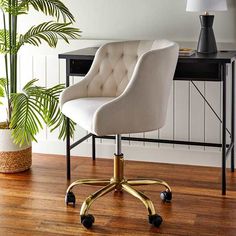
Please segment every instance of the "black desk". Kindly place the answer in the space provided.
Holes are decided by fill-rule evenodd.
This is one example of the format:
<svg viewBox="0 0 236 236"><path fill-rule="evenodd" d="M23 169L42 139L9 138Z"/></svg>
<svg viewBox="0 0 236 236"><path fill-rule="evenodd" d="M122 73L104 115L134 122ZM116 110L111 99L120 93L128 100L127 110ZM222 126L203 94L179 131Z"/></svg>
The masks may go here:
<svg viewBox="0 0 236 236"><path fill-rule="evenodd" d="M179 57L174 79L175 80L184 81L190 81L200 94L206 103L222 124L222 143L215 143L195 142L180 140L174 140L154 139L146 138L126 137L122 137L123 140L164 143L175 144L190 145L214 147L221 147L222 153L222 194L226 195L226 161L231 153L231 171L234 172L234 138L235 134L234 130L235 126L234 122L235 118L235 106L234 102L235 98L235 61L236 51L221 51L216 54L208 55L196 54L190 57ZM90 68L96 52L98 48L92 47L58 55L60 59L66 59L66 86L70 86L69 81L70 76L84 76ZM223 92L222 97L222 118L215 112L211 105L206 99L193 81L217 81L222 83L222 88ZM67 178L70 179L70 150L88 138L92 136L92 156L94 160L96 155L95 146L96 138L110 139L114 139L114 137L108 136L98 137L92 134L87 135L73 144L70 144L69 123L69 119L67 119L67 155ZM227 83L226 74L226 64L232 64L232 93L231 100L232 98L231 109L231 130L226 129L226 87ZM226 138L227 131L230 135L231 142L227 145Z"/></svg>

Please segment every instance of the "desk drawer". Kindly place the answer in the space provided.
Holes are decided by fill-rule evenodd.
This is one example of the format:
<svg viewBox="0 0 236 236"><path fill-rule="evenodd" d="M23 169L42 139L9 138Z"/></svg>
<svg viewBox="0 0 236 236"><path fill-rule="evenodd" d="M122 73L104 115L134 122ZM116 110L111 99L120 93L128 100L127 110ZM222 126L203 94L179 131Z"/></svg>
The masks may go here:
<svg viewBox="0 0 236 236"><path fill-rule="evenodd" d="M178 62L177 64L177 68L176 68L174 80L186 80L205 81L220 81L221 79L221 67L219 63L208 63L204 62L192 63Z"/></svg>
<svg viewBox="0 0 236 236"><path fill-rule="evenodd" d="M72 77L73 75L76 76L83 76L87 74L92 64L93 60L84 60L70 59L69 69L69 73Z"/></svg>

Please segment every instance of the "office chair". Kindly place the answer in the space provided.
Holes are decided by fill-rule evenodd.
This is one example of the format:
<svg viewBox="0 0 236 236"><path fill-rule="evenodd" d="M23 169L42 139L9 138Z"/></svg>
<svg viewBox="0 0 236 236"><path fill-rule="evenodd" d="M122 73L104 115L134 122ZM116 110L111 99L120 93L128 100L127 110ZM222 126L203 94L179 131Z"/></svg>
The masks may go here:
<svg viewBox="0 0 236 236"><path fill-rule="evenodd" d="M102 188L86 198L82 205L80 212L81 222L86 228L90 228L94 222L94 217L88 213L89 209L95 200L112 191L125 191L137 198L144 204L148 212L148 219L150 224L159 227L162 222L162 217L156 213L152 201L142 193L134 189L133 186L156 184L162 185L167 189L160 194L162 201L171 201L172 195L171 188L166 182L156 179L126 179L124 176L124 159L121 150L121 134L136 133L151 131L163 127L166 118L167 108L172 82L176 66L178 55L178 44L165 40L156 40L154 41L138 41L116 42L106 44L97 51L95 58L90 70L83 80L76 84L64 90L60 98L61 107L63 114L91 133L99 136L108 135L116 135L116 152L114 156L114 173L112 178L108 180L104 179L81 179L74 182L68 187L65 198L66 204L70 204L75 205L75 196L72 190L75 186L82 185L93 185L104 186Z"/></svg>

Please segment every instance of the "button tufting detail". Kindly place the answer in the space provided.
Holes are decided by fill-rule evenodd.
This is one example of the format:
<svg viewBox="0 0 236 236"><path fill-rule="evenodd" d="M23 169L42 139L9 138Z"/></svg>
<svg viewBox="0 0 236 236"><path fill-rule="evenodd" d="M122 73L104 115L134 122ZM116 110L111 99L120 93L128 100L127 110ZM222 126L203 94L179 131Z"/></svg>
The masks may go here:
<svg viewBox="0 0 236 236"><path fill-rule="evenodd" d="M104 50L100 58L100 66L97 71L97 73L94 77L90 82L89 86L87 86L88 91L91 96L118 96L122 93L129 82L131 78L133 72L138 59L142 54L149 50L150 50L151 44L147 42L148 43L140 43L140 41L132 43L132 47L127 46L123 43L118 43L111 45L106 46L102 49Z"/></svg>

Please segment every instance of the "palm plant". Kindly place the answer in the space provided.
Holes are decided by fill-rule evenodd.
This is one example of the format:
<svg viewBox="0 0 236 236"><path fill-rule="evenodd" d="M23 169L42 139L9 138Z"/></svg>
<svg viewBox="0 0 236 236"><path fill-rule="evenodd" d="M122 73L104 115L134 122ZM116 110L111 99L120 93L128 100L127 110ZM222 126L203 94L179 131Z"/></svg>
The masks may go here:
<svg viewBox="0 0 236 236"><path fill-rule="evenodd" d="M59 138L65 138L66 131L65 126L65 119L61 113L58 105L59 95L64 88L62 84L49 88L41 87L36 85L37 80L35 79L27 83L21 91L17 91L17 54L23 45L28 44L38 46L44 41L51 47L57 47L59 37L69 44L68 38L77 39L80 35L80 30L71 26L75 19L67 7L59 0L0 0L0 9L2 13L3 25L3 29L0 29L0 53L4 55L5 63L5 78L0 78L0 98L6 98L7 104L7 118L3 128L12 129L12 133L15 143L21 145L25 143L29 143L33 140L36 141L36 135L42 127L42 122L51 127L51 131L61 126ZM17 32L18 18L23 14L28 14L32 8L47 15L54 17L55 21L44 22L36 26L32 26L28 31L23 34ZM72 123L70 128L73 134L74 128L74 124ZM0 99L0 105L2 104Z"/></svg>

